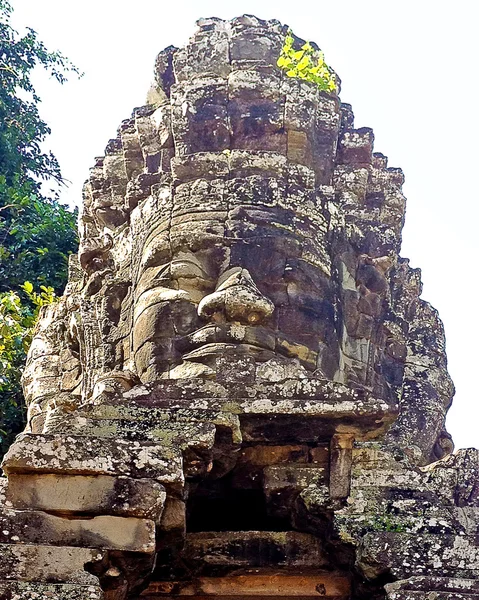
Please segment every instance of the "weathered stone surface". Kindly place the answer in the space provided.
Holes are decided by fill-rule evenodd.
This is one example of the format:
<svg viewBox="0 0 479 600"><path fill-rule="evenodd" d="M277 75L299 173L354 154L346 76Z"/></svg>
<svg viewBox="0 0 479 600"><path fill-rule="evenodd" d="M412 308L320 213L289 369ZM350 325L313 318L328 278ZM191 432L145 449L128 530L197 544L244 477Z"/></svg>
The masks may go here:
<svg viewBox="0 0 479 600"><path fill-rule="evenodd" d="M47 583L60 582L81 585L97 585L97 578L83 569L86 564L99 562L105 557L106 552L88 548L36 545L16 545L0 544L0 579L5 580L33 581Z"/></svg>
<svg viewBox="0 0 479 600"><path fill-rule="evenodd" d="M17 509L26 509L41 510L53 513L107 514L125 517L142 517L158 521L163 510L166 494L163 486L150 479L133 479L125 477L98 476L32 475L11 474L9 478L5 506Z"/></svg>
<svg viewBox="0 0 479 600"><path fill-rule="evenodd" d="M180 453L156 444L118 439L111 440L97 437L22 434L9 450L3 461L3 468L7 474L16 473L41 473L99 475L126 475L138 478L150 478L163 483L175 483L183 481L182 460Z"/></svg>
<svg viewBox="0 0 479 600"><path fill-rule="evenodd" d="M9 510L0 515L0 543L29 544L40 544L45 543L57 546L80 546L104 549L116 549L137 552L154 553L155 545L155 527L153 521L144 519L107 516L98 516L88 519L77 518L69 519L51 515L40 511L17 511Z"/></svg>
<svg viewBox="0 0 479 600"><path fill-rule="evenodd" d="M425 598L429 597L439 600L476 600L479 596L479 588L477 579L470 579L452 578L429 576L415 576L406 580L402 580L386 585L387 596L388 600L414 600L418 598Z"/></svg>
<svg viewBox="0 0 479 600"><path fill-rule="evenodd" d="M332 437L330 449L330 470L329 492L331 499L346 499L350 493L350 487L352 460L352 450L354 441L354 437L349 434L337 434Z"/></svg>
<svg viewBox="0 0 479 600"><path fill-rule="evenodd" d="M193 582L162 582L154 583L142 593L141 598L176 597L189 597L194 596L200 598L215 596L223 598L232 596L242 598L260 597L315 598L319 596L331 600L344 600L350 596L350 582L348 577L334 573L323 572L316 575L277 573L270 573L264 574L260 572L235 575L217 578L201 577Z"/></svg>
<svg viewBox="0 0 479 600"><path fill-rule="evenodd" d="M0 600L38 600L41 598L47 598L50 600L105 600L105 596L99 585L58 584L52 583L26 582L4 582L0 581Z"/></svg>
<svg viewBox="0 0 479 600"><path fill-rule="evenodd" d="M389 566L390 571L395 577L402 578L439 571L445 576L458 576L466 578L475 578L479 576L479 550L477 546L475 537L460 535L455 536L444 534L411 534L398 531L384 531L376 533L369 533L362 539L359 564L363 572L368 576L372 578L379 575L385 564Z"/></svg>
<svg viewBox="0 0 479 600"><path fill-rule="evenodd" d="M212 573L218 567L227 567L233 570L242 567L252 568L261 567L307 567L324 568L329 566L329 560L325 550L315 536L307 534L294 532L271 532L250 531L246 532L205 532L186 535L185 557L190 567L204 574Z"/></svg>
<svg viewBox="0 0 479 600"><path fill-rule="evenodd" d="M328 472L325 468L312 464L298 464L292 463L266 467L264 470L264 480L263 484L270 511L277 516L285 517L291 514L292 510L292 505L296 498L302 490L313 484L317 487L327 487Z"/></svg>

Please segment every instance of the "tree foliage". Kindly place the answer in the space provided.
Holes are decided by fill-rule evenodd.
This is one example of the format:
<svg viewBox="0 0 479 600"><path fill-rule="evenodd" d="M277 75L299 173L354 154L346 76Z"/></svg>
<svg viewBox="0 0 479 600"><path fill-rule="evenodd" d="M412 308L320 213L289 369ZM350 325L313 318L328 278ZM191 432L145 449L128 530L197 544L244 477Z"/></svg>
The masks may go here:
<svg viewBox="0 0 479 600"><path fill-rule="evenodd" d="M307 42L298 50L294 48L294 38L290 31L289 31L285 39L277 64L280 68L286 71L286 75L290 77L297 78L316 84L321 91L332 92L336 91L337 85L334 74L328 65L324 62L324 54L315 50L311 44Z"/></svg>
<svg viewBox="0 0 479 600"><path fill-rule="evenodd" d="M33 86L31 77L34 69L40 67L60 83L65 83L68 72L79 75L78 70L61 53L49 51L34 30L28 28L22 36L10 24L12 8L8 0L0 0L0 432L2 449L23 424L23 401L20 383L20 377L29 344L33 325L41 305L53 299L55 293L61 293L66 282L68 255L77 248L76 213L59 203L58 196L48 197L42 192L42 182L50 180L63 184L60 168L55 156L41 147L51 130L39 114L40 99ZM42 290L38 295L33 288Z"/></svg>
<svg viewBox="0 0 479 600"><path fill-rule="evenodd" d="M56 296L52 287L41 286L39 293L35 292L31 283L27 281L21 288L28 301L23 301L18 293L12 291L0 293L0 404L2 411L0 418L0 455L6 451L13 435L23 423L23 416L20 412L24 406L21 385L21 378L28 350L31 343L34 329L41 307L50 304L56 300Z"/></svg>

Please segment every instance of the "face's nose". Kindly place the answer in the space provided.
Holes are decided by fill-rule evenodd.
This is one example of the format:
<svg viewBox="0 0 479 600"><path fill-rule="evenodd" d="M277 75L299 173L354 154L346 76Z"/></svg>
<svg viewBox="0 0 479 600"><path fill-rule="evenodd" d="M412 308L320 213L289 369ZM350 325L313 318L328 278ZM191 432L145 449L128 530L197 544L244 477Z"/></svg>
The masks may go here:
<svg viewBox="0 0 479 600"><path fill-rule="evenodd" d="M271 315L275 308L273 303L259 291L248 270L238 267L229 270L220 278L215 291L202 299L198 307L198 315L207 320L217 315L227 321L235 321L245 324L259 324Z"/></svg>

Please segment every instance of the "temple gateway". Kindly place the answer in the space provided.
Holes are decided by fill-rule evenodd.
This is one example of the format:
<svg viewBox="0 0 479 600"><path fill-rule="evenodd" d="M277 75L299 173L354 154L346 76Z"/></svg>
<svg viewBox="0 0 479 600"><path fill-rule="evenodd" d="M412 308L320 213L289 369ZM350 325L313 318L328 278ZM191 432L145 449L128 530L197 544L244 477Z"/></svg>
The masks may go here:
<svg viewBox="0 0 479 600"><path fill-rule="evenodd" d="M339 99L339 78L329 70L335 84L327 90L278 66L278 59L292 35L292 51L299 53L306 43L278 22L244 16L231 20L203 19L185 48L168 47L156 58L154 83L143 106L135 109L94 164L84 188L78 255L71 257L69 281L62 299L42 311L22 381L28 406L28 425L5 456L0 487L0 599L5 600L233 600L479 600L479 465L477 449L455 452L443 422L455 391L447 371L443 327L435 310L421 298L420 272L399 255L405 210L402 170L389 167L386 156L373 150L373 130L354 127L353 109ZM313 43L308 51L321 60L319 50Z"/></svg>

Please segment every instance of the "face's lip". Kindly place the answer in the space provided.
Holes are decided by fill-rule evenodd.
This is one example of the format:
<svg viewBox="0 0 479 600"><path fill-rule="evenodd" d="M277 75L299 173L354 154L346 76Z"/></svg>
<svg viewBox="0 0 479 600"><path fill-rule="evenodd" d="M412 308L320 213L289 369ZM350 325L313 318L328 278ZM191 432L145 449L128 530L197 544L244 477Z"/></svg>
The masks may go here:
<svg viewBox="0 0 479 600"><path fill-rule="evenodd" d="M268 360L276 355L275 350L266 349L257 345L238 343L224 343L219 342L215 343L205 344L183 356L183 361L201 361L225 355L230 351L233 351L238 354L256 357L261 363Z"/></svg>
<svg viewBox="0 0 479 600"><path fill-rule="evenodd" d="M232 351L236 353L253 355L260 363L276 356L292 359L298 359L308 370L314 370L316 363L314 352L306 346L290 341L283 336L278 337L276 332L266 327L258 326L249 326L236 323L224 323L220 324L209 324L178 340L176 347L181 354L182 361L200 361L219 356Z"/></svg>
<svg viewBox="0 0 479 600"><path fill-rule="evenodd" d="M274 351L276 343L275 333L270 329L258 326L249 326L236 323L227 323L219 324L211 323L201 328L182 338L177 343L177 347L180 352L193 352L205 346L220 346L233 347L241 345L245 345L258 348L262 350Z"/></svg>

